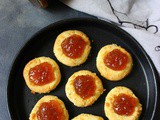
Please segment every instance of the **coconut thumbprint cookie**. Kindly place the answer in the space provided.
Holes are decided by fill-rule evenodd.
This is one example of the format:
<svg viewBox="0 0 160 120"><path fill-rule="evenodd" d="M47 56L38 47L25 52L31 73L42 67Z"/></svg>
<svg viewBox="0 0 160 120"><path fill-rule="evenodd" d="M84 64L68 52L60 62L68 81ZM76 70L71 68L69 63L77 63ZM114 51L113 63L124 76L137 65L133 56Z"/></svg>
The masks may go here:
<svg viewBox="0 0 160 120"><path fill-rule="evenodd" d="M26 83L29 88L30 88L32 93L47 93L56 88L56 87L59 83L61 79L61 74L59 68L59 67L56 62L52 59L48 57L38 57L28 62L23 71L23 75Z"/></svg>
<svg viewBox="0 0 160 120"><path fill-rule="evenodd" d="M70 101L76 106L81 107L85 107L93 104L99 97L103 92L104 91L103 86L101 81L96 74L91 72L87 70L81 70L77 72L76 72L69 78L67 83L65 89L66 94Z"/></svg>
<svg viewBox="0 0 160 120"><path fill-rule="evenodd" d="M90 45L90 41L88 37L82 32L77 30L68 30L63 32L56 38L56 42L55 40L53 51L57 59L62 63L68 66L74 67L72 66L77 66L85 62L87 59L90 52L91 47Z"/></svg>
<svg viewBox="0 0 160 120"><path fill-rule="evenodd" d="M90 114L85 114L83 113L79 115L72 119L73 120L105 120L101 117Z"/></svg>
<svg viewBox="0 0 160 120"><path fill-rule="evenodd" d="M130 53L128 53L125 49L121 47L116 45L117 44L110 44L112 45L107 45L101 48L101 49L98 54L96 61L96 65L98 70L103 77L107 79L112 81L116 81L121 80L130 73L133 65L132 61L132 57L131 57Z"/></svg>
<svg viewBox="0 0 160 120"><path fill-rule="evenodd" d="M140 115L142 110L142 106L139 101L139 100L134 94L131 90L125 87L119 86L120 87L116 87L111 90L106 97L104 106L104 110L106 115L109 119L110 120L138 120L138 119Z"/></svg>
<svg viewBox="0 0 160 120"><path fill-rule="evenodd" d="M32 110L30 115L29 120L69 120L69 117L68 112L63 102L64 101L61 101L58 97L49 95L45 96L38 101Z"/></svg>

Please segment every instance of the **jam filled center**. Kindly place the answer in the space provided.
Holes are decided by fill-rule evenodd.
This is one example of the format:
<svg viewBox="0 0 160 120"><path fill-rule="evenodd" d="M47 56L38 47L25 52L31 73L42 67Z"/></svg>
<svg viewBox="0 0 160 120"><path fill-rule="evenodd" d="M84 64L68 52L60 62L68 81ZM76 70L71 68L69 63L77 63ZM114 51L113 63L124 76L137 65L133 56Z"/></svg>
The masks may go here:
<svg viewBox="0 0 160 120"><path fill-rule="evenodd" d="M67 38L63 41L61 45L63 53L68 57L73 58L73 59L81 57L82 53L83 54L86 44L86 43L82 38L81 36L75 34Z"/></svg>
<svg viewBox="0 0 160 120"><path fill-rule="evenodd" d="M132 115L135 109L137 103L137 99L125 94L120 94L114 98L114 100L113 107L115 112L120 115L128 115L126 116Z"/></svg>
<svg viewBox="0 0 160 120"><path fill-rule="evenodd" d="M80 75L82 76L77 76L74 80L74 84L75 90L78 95L80 95L81 98L85 99L89 98L94 95L96 87L95 84L95 80L92 76L86 75Z"/></svg>
<svg viewBox="0 0 160 120"><path fill-rule="evenodd" d="M114 49L114 50L110 52L104 57L104 61L105 65L111 69L115 70L119 71L117 70L121 70L125 69L128 62L128 56L124 53L117 49Z"/></svg>
<svg viewBox="0 0 160 120"><path fill-rule="evenodd" d="M53 100L50 100L52 101L42 103L41 106L40 106L38 111L37 112L37 119L40 120L64 120L64 114L63 110L60 106L60 105L57 101Z"/></svg>
<svg viewBox="0 0 160 120"><path fill-rule="evenodd" d="M38 86L44 85L50 83L54 80L54 71L52 65L47 62L43 62L45 63L42 63L30 69L29 74L29 76L30 82L34 84L35 85L40 85Z"/></svg>

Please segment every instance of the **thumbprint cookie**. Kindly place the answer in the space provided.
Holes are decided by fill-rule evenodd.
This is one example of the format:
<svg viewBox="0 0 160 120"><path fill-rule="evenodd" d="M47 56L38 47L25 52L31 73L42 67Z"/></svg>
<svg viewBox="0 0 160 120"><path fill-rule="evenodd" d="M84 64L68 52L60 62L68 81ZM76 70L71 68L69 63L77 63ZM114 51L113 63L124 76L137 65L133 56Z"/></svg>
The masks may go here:
<svg viewBox="0 0 160 120"><path fill-rule="evenodd" d="M56 88L56 87L59 83L61 79L61 74L59 68L59 67L56 62L52 59L48 57L38 57L28 62L25 67L23 71L23 75L26 83L27 85L30 89L32 93L48 93L52 90Z"/></svg>
<svg viewBox="0 0 160 120"><path fill-rule="evenodd" d="M138 120L138 119L140 115L142 110L142 106L139 101L139 100L134 94L131 90L125 87L119 86L120 87L116 87L111 90L106 97L104 107L105 114L108 118L110 120Z"/></svg>
<svg viewBox="0 0 160 120"><path fill-rule="evenodd" d="M38 101L32 110L30 115L29 120L69 120L69 115L64 103L59 98L55 96L48 95L46 96L45 96Z"/></svg>
<svg viewBox="0 0 160 120"><path fill-rule="evenodd" d="M100 96L103 92L104 91L103 86L101 81L96 74L91 72L87 70L81 70L77 72L76 72L69 78L65 88L66 95L68 98L75 106L80 107L84 107L92 105Z"/></svg>
<svg viewBox="0 0 160 120"><path fill-rule="evenodd" d="M90 114L85 114L83 113L79 115L72 119L73 120L105 120L101 117Z"/></svg>
<svg viewBox="0 0 160 120"><path fill-rule="evenodd" d="M98 70L103 77L109 80L113 81L117 81L122 79L130 73L133 65L132 58L130 54L125 49L121 47L116 45L117 44L110 44L112 45L107 45L101 48L101 49L98 54L96 61L96 65Z"/></svg>
<svg viewBox="0 0 160 120"><path fill-rule="evenodd" d="M62 32L56 39L56 40L54 44L53 51L56 57L59 61L65 65L73 67L73 66L77 66L85 62L87 59L90 52L91 47L90 45L90 41L88 37L82 32L77 30L69 30Z"/></svg>

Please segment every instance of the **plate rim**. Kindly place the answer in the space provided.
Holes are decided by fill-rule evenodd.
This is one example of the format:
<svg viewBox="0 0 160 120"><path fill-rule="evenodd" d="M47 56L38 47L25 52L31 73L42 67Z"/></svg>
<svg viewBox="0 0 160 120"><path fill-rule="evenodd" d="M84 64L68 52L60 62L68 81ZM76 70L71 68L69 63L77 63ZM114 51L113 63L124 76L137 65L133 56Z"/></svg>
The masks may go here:
<svg viewBox="0 0 160 120"><path fill-rule="evenodd" d="M125 35L126 35L132 39L135 44L139 47L141 51L145 56L147 60L153 74L155 88L155 101L154 108L152 113L151 120L154 119L155 114L157 106L157 101L159 92L158 79L158 74L157 70L154 65L153 62L149 56L144 49L136 39L126 31L121 28L117 25L111 22L106 21L98 19L98 18L81 17L75 17L77 18L72 18L60 20L52 23L48 25L47 26L40 29L36 32L28 39L26 41L20 48L14 57L10 66L8 75L7 79L6 92L6 96L7 110L9 117L12 120L14 119L12 113L9 111L11 111L11 107L9 105L9 92L8 92L10 88L11 78L12 73L17 62L16 62L18 59L18 57L21 53L26 47L27 46L33 41L33 39L41 33L47 30L59 25L60 24L64 24L72 21L76 22L77 21L94 21L99 23L100 24L104 24L109 25L121 32Z"/></svg>

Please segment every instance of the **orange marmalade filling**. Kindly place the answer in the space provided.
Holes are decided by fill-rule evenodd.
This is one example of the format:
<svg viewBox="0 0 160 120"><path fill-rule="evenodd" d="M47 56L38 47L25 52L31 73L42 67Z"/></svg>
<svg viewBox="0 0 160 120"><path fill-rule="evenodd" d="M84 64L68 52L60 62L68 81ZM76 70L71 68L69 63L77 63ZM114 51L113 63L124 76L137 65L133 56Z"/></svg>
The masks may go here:
<svg viewBox="0 0 160 120"><path fill-rule="evenodd" d="M54 100L50 100L49 102L45 102L41 104L38 111L37 112L37 119L40 120L64 120L65 116L64 115L63 109L61 107L59 102L58 104L58 102Z"/></svg>
<svg viewBox="0 0 160 120"><path fill-rule="evenodd" d="M63 41L61 45L63 53L68 57L75 59L81 57L81 56L83 53L86 46L86 43L81 36L75 34L67 38Z"/></svg>
<svg viewBox="0 0 160 120"><path fill-rule="evenodd" d="M29 78L30 82L34 84L35 85L41 86L52 82L52 80L53 82L55 78L54 77L54 71L52 65L47 62L43 62L45 63L42 63L38 65L37 65L34 67L30 69L29 74Z"/></svg>
<svg viewBox="0 0 160 120"><path fill-rule="evenodd" d="M113 70L119 71L120 70L124 70L125 69L128 62L128 56L124 53L117 49L114 49L114 50L108 53L104 58L104 62L106 66Z"/></svg>
<svg viewBox="0 0 160 120"><path fill-rule="evenodd" d="M95 82L95 80L92 76L88 75L80 75L82 76L77 76L74 80L74 84L75 90L78 95L80 95L81 98L86 99L87 99L94 95L96 87Z"/></svg>
<svg viewBox="0 0 160 120"><path fill-rule="evenodd" d="M125 115L129 116L133 114L134 111L137 104L137 99L128 95L124 94L120 94L114 98L113 108L115 112L116 113L120 115Z"/></svg>

